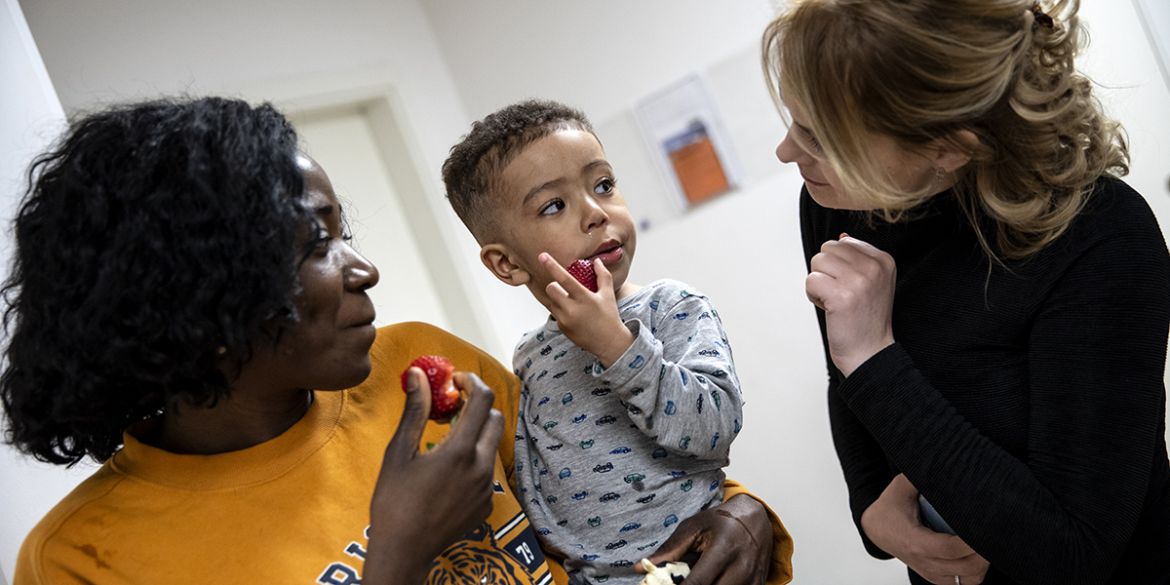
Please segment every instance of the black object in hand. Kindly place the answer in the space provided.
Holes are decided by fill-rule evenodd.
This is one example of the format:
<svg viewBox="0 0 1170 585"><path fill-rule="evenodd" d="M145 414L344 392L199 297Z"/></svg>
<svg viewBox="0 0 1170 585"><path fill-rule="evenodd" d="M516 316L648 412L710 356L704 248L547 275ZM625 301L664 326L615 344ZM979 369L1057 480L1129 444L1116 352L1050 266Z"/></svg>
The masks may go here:
<svg viewBox="0 0 1170 585"><path fill-rule="evenodd" d="M956 533L927 500L920 494L918 498L920 513L920 520L923 525L936 532L954 535Z"/></svg>

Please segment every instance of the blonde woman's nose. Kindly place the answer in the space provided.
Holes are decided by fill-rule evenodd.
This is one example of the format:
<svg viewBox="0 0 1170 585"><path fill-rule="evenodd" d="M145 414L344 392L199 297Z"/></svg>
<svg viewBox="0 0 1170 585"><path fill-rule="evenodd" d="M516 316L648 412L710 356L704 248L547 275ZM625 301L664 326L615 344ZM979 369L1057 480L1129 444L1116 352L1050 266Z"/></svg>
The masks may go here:
<svg viewBox="0 0 1170 585"><path fill-rule="evenodd" d="M790 163L799 162L802 157L808 158L808 154L797 142L793 136L793 132L789 131L777 146L775 152L777 159L783 163Z"/></svg>

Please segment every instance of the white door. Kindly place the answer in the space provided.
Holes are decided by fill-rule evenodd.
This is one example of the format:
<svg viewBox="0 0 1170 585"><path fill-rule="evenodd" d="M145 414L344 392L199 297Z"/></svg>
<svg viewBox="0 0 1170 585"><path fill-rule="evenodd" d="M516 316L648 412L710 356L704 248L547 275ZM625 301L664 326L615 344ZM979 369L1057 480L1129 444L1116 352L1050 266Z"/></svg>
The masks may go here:
<svg viewBox="0 0 1170 585"><path fill-rule="evenodd" d="M32 157L47 148L65 126L65 117L17 0L5 0L0 9L0 87L4 88L0 93L0 208L4 229L0 238L0 279L7 279L12 246L8 226L25 186L25 171ZM83 463L70 469L38 462L22 455L8 445L0 443L0 578L0 585L5 585L12 576L19 547L25 536L48 510L94 469L94 465Z"/></svg>

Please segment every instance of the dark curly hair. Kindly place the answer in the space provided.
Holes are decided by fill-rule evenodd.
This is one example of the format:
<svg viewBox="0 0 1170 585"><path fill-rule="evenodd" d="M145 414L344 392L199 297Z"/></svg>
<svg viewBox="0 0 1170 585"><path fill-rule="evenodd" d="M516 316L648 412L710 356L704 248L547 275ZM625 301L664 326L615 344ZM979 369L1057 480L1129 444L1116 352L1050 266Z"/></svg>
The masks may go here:
<svg viewBox="0 0 1170 585"><path fill-rule="evenodd" d="M7 441L40 460L70 465L87 456L102 462L116 452L127 426L157 414L181 399L197 404L212 404L227 394L230 381L261 338L276 339L284 319L294 319L300 244L314 219L302 204L303 176L296 163L297 133L274 107L218 98L152 101L115 107L77 119L57 147L35 160L28 174L30 185L14 221L16 248L10 277L4 287L7 368L0 377L0 395L8 420Z"/></svg>
<svg viewBox="0 0 1170 585"><path fill-rule="evenodd" d="M449 155L441 168L448 199L458 216L482 245L495 227L493 209L490 205L493 190L498 188L499 173L522 149L537 140L561 129L577 129L595 134L589 121L581 111L554 101L542 100L528 100L507 106L472 124L471 131L458 143L451 148Z"/></svg>

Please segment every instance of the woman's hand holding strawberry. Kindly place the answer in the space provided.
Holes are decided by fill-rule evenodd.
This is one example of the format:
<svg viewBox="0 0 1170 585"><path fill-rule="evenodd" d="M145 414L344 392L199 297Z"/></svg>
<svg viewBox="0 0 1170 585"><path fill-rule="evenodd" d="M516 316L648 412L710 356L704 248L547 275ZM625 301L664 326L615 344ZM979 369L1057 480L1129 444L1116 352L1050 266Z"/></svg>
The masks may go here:
<svg viewBox="0 0 1170 585"><path fill-rule="evenodd" d="M408 377L406 405L399 426L387 448L371 505L369 544L363 579L364 583L423 583L434 558L463 535L483 523L491 512L493 472L503 425L502 413L493 409L494 393L474 374L459 372L454 375L454 383L467 397L466 404L443 442L427 453L420 453L419 444L431 406L431 392L425 375L417 368L410 368Z"/></svg>

